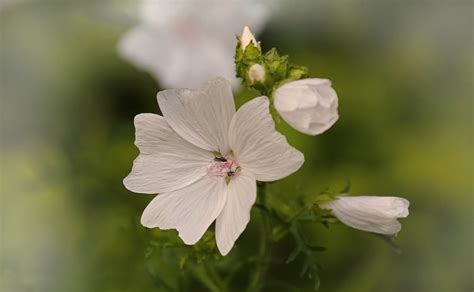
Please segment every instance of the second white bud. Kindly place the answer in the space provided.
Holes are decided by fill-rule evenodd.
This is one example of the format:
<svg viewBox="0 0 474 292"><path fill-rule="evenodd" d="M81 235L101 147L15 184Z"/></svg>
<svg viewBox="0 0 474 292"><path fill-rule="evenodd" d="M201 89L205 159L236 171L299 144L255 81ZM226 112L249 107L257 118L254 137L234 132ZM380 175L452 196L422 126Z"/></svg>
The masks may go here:
<svg viewBox="0 0 474 292"><path fill-rule="evenodd" d="M249 79L252 84L258 82L263 82L265 79L265 68L261 65L257 63L251 66L248 71L248 75Z"/></svg>
<svg viewBox="0 0 474 292"><path fill-rule="evenodd" d="M289 82L280 87L275 91L274 98L274 106L280 115L290 126L303 133L310 135L317 135L322 133L331 127L338 120L338 98L336 93L331 86L331 82L327 79L309 78Z"/></svg>

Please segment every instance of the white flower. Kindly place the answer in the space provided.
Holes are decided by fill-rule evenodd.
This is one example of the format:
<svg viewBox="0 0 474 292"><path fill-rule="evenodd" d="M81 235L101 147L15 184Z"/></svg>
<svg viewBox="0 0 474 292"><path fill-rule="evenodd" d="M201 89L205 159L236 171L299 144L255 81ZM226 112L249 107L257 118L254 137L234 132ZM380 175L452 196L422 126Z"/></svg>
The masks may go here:
<svg viewBox="0 0 474 292"><path fill-rule="evenodd" d="M250 30L248 26L245 26L244 28L240 39L241 43L241 49L243 50L251 43L253 43L254 46L258 46L258 44L253 34Z"/></svg>
<svg viewBox="0 0 474 292"><path fill-rule="evenodd" d="M118 51L124 58L140 68L151 73L164 88L182 87L187 88L195 88L206 81L217 76L223 76L232 81L235 86L240 82L235 77L233 58L235 51L235 36L240 33L242 26L246 24L251 25L257 32L262 29L269 13L266 7L251 0L235 1L226 0L214 1L170 1L148 0L141 2L140 13L141 24L128 32L121 40L118 46Z"/></svg>
<svg viewBox="0 0 474 292"><path fill-rule="evenodd" d="M303 79L287 83L277 89L274 95L274 106L281 116L290 126L303 133L310 135L314 135L321 134L332 126L337 120L339 116L337 111L338 105L338 98L336 93L331 86L331 82L326 79L311 78L309 79Z"/></svg>
<svg viewBox="0 0 474 292"><path fill-rule="evenodd" d="M158 194L146 208L141 219L143 225L150 228L177 229L182 240L187 244L194 244L200 239L212 222L216 219L216 241L221 254L226 255L245 228L250 219L250 210L256 199L256 181L274 181L285 177L296 171L304 161L303 154L289 145L284 136L277 132L269 110L269 99L263 96L254 99L241 106L236 113L230 83L223 78L217 78L208 82L198 90L167 90L159 92L157 98L163 117L155 114L140 114L135 117L136 135L136 144L140 151L139 156L135 159L132 171L124 180L125 187L133 192Z"/></svg>
<svg viewBox="0 0 474 292"><path fill-rule="evenodd" d="M347 225L354 228L370 232L382 234L397 234L401 229L401 225L396 218L406 218L409 214L409 201L403 198L397 197L371 196L340 196L335 200L322 203L319 206L324 209L330 209L335 216L342 222Z"/></svg>
<svg viewBox="0 0 474 292"><path fill-rule="evenodd" d="M249 79L252 83L259 82L263 82L265 79L265 70L263 66L257 63L255 64L254 64L249 68L248 75Z"/></svg>

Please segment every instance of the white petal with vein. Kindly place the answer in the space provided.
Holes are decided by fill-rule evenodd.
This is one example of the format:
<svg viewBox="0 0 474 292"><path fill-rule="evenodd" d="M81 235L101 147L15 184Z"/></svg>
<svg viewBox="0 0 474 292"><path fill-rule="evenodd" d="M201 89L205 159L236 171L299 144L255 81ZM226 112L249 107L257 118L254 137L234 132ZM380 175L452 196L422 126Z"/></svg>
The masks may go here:
<svg viewBox="0 0 474 292"><path fill-rule="evenodd" d="M228 153L229 148L228 135L227 135L230 123L235 112L235 107L230 83L222 77L218 77L208 82L198 90L180 89L165 90L158 93L157 97L160 108L164 116L172 128L182 137L193 144L203 149L211 151L219 151L224 155Z"/></svg>
<svg viewBox="0 0 474 292"><path fill-rule="evenodd" d="M232 248L237 239L244 230L250 220L250 210L256 199L256 181L252 174L243 171L230 181L227 187L227 201L222 211L216 221L216 239L218 248L221 254L225 256Z"/></svg>
<svg viewBox="0 0 474 292"><path fill-rule="evenodd" d="M135 117L136 137L135 143L140 151L140 155L135 159L131 173L124 180L124 184L126 188L134 192L143 193L158 193L172 191L186 186L205 176L207 172L207 167L213 158L212 153L201 149L183 139L173 131L163 117L153 114L140 114Z"/></svg>
<svg viewBox="0 0 474 292"><path fill-rule="evenodd" d="M203 235L207 229L221 212L226 200L225 179L214 179L207 176L186 187L176 191L157 195L146 208L142 216L141 221L142 225L151 228L158 227L161 229L176 229L184 243L190 245L195 244Z"/></svg>
<svg viewBox="0 0 474 292"><path fill-rule="evenodd" d="M241 167L253 173L258 181L274 181L285 177L291 174L300 168L304 161L304 157L302 153L291 146L283 135L276 131L274 122L269 111L269 101L267 97L262 96L254 99L241 106L232 120L229 130L229 140L230 146L234 151Z"/></svg>

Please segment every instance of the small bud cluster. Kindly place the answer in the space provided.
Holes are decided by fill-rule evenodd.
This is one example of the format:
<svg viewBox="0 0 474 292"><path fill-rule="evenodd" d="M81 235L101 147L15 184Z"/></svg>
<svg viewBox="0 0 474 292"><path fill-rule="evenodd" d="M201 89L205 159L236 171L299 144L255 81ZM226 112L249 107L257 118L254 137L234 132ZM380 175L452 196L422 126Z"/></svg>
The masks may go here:
<svg viewBox="0 0 474 292"><path fill-rule="evenodd" d="M288 60L288 56L280 56L274 48L263 54L260 43L258 43L248 27L245 27L243 31L242 36L237 38L237 45L235 55L235 61L237 76L243 79L242 83L248 87L256 89L269 96L276 88L287 82L301 79L307 77L308 71L306 67L298 66L291 64Z"/></svg>
<svg viewBox="0 0 474 292"><path fill-rule="evenodd" d="M275 47L263 54L260 44L246 26L241 37L238 37L235 57L236 75L242 79L242 83L248 87L258 90L261 94L269 97L272 102L272 106L283 120L299 132L309 135L318 135L329 129L338 119L338 97L329 80L320 78L308 78L308 68L295 65L289 62L289 56L280 56Z"/></svg>

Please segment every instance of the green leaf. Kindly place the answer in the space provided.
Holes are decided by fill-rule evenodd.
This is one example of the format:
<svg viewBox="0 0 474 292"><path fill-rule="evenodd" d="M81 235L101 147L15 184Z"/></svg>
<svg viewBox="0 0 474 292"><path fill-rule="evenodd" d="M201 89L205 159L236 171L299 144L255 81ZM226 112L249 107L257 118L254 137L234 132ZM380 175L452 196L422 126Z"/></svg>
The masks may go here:
<svg viewBox="0 0 474 292"><path fill-rule="evenodd" d="M277 242L287 235L288 233L288 228L287 228L284 226L280 225L275 227L272 229L272 240L273 242Z"/></svg>
<svg viewBox="0 0 474 292"><path fill-rule="evenodd" d="M188 259L190 255L188 254L186 254L182 257L181 258L179 262L179 267L182 271L184 269L185 265L186 264Z"/></svg>
<svg viewBox="0 0 474 292"><path fill-rule="evenodd" d="M314 290L319 290L321 282L320 279L319 274L315 273L316 274L311 274L311 277L309 278L313 278L314 284Z"/></svg>
<svg viewBox="0 0 474 292"><path fill-rule="evenodd" d="M284 262L287 264L288 264L296 259L297 256L301 253L301 249L298 247L296 247L290 254L286 261Z"/></svg>
<svg viewBox="0 0 474 292"><path fill-rule="evenodd" d="M314 245L306 244L306 247L310 249L311 251L318 252L322 252L326 250L326 248L322 246L318 246Z"/></svg>

